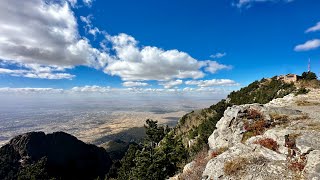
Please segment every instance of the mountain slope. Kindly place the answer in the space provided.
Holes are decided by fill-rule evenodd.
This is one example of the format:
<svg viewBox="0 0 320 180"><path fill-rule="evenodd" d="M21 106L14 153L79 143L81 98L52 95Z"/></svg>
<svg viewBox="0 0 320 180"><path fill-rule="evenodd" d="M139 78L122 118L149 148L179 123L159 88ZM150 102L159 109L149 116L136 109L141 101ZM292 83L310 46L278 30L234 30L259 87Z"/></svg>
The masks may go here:
<svg viewBox="0 0 320 180"><path fill-rule="evenodd" d="M216 128L216 125L223 116L226 109L231 106L246 103L266 103L276 98L280 98L292 93L305 93L308 91L300 87L300 89L293 83L289 84L277 79L277 77L273 77L273 78L256 81L248 86L243 88L238 91L230 93L226 100L222 100L216 104L208 108L201 110L192 112L187 114L180 119L178 125L169 132L165 134L164 138L158 142L151 142L147 141L138 148L129 149L129 153L127 153L118 165L119 172L114 174L111 178L122 179L124 174L125 179L138 179L143 177L145 179L165 179L182 170L185 164L193 160L198 157L199 152L203 151L207 147L208 139L209 137ZM222 148L219 152L220 153L226 150ZM126 165L130 163L130 167ZM167 171L169 167L171 171ZM195 168L192 169L195 173Z"/></svg>
<svg viewBox="0 0 320 180"><path fill-rule="evenodd" d="M94 145L87 144L68 134L61 132L57 132L50 134L46 134L42 132L32 132L20 135L14 138L7 144L0 148L0 179L94 179L98 177L104 178L105 175L108 171L111 165L111 160L105 150Z"/></svg>

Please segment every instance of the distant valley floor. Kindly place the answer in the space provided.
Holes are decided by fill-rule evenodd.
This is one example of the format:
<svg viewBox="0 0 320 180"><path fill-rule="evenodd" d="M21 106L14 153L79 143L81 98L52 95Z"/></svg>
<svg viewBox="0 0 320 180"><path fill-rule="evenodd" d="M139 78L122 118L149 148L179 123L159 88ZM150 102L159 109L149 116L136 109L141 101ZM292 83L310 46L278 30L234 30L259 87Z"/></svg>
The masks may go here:
<svg viewBox="0 0 320 180"><path fill-rule="evenodd" d="M20 126L27 126L20 129L16 129L4 131L1 132L0 137L0 147L6 143L13 137L19 134L24 133L30 131L43 131L47 133L58 131L63 131L71 134L75 136L79 139L85 142L100 145L111 140L118 139L125 141L136 141L144 136L142 127L147 119L151 119L156 120L161 124L167 124L170 126L174 126L178 121L180 117L187 113L186 111L180 111L170 112L166 111L152 112L116 111L111 113L99 114L99 118L86 117L76 118L68 121L64 121L57 123L53 122L45 124L39 124L39 126L28 127L25 123Z"/></svg>

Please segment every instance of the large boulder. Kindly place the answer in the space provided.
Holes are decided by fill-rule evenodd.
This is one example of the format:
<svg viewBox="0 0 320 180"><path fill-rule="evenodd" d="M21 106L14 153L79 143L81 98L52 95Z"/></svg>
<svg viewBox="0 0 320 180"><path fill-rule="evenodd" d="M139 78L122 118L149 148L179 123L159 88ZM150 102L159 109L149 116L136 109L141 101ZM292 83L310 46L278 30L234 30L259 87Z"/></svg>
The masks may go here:
<svg viewBox="0 0 320 180"><path fill-rule="evenodd" d="M247 145L239 143L231 147L225 152L210 160L207 164L202 176L204 180L217 179L269 179L292 179L294 175L292 172L287 172L286 161L286 156L256 144ZM228 163L233 165L227 166Z"/></svg>
<svg viewBox="0 0 320 180"><path fill-rule="evenodd" d="M63 132L57 132L50 134L46 134L43 132L32 132L20 135L14 138L7 144L0 149L0 162L3 166L0 167L0 179L7 179L16 178L22 174L25 176L25 170L27 167L28 171L34 171L34 168L41 169L41 173L45 173L47 177L61 179L94 179L98 177L104 178L110 167L112 162L108 154L105 150L94 145L84 143L73 136Z"/></svg>
<svg viewBox="0 0 320 180"><path fill-rule="evenodd" d="M244 131L245 132L243 119L241 118L249 109L253 109L258 111L262 113L267 110L264 107L259 104L249 104L245 105L242 105L229 107L224 113L224 116L217 122L216 127L217 129L212 133L208 139L208 142L210 149L214 149L224 147L229 147L240 142L241 142Z"/></svg>
<svg viewBox="0 0 320 180"><path fill-rule="evenodd" d="M301 135L297 137L296 141L296 145L299 150L300 150L302 154L306 154L312 151L313 150L320 150L320 141L319 136L320 138L320 132L316 132L310 131L312 132L301 134Z"/></svg>

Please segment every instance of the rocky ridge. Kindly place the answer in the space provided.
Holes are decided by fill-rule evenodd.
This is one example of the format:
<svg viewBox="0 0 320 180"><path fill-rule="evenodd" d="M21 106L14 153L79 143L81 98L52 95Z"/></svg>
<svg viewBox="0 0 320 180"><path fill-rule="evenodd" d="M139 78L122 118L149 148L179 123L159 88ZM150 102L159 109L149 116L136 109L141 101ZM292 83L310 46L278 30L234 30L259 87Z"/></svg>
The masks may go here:
<svg viewBox="0 0 320 180"><path fill-rule="evenodd" d="M208 139L209 148L206 165L202 174L202 179L208 180L213 179L261 179L320 179L320 89L312 89L308 94L295 96L296 95L290 94L282 98L275 99L265 105L257 104L236 105L228 108L224 113L224 115L216 125L216 129ZM185 166L183 173L175 177L177 179L184 179L182 175L187 173L193 170L196 163L193 161Z"/></svg>
<svg viewBox="0 0 320 180"><path fill-rule="evenodd" d="M320 102L320 90L313 90L306 95L295 96L291 94L282 98L276 99L265 105L254 104L229 107L225 112L224 116L217 124L217 128L209 138L210 152L214 152L217 148L227 147L228 150L209 161L203 173L203 178L208 179L212 178L217 179L245 179L316 179L320 178L320 163L319 159L320 155L320 116L318 103ZM276 148L271 150L269 144L273 144Z"/></svg>
<svg viewBox="0 0 320 180"><path fill-rule="evenodd" d="M89 144L84 143L73 136L63 132L57 132L50 134L46 134L43 132L30 132L15 137L7 144L0 148L0 179L96 179L97 177L104 178L110 167L112 162L107 152L102 148Z"/></svg>

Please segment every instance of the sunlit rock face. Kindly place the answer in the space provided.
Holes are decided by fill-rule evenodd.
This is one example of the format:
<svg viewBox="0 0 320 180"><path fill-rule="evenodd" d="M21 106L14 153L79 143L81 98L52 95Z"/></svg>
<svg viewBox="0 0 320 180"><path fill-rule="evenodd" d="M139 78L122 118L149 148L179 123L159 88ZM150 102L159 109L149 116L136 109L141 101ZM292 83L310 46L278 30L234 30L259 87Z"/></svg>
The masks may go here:
<svg viewBox="0 0 320 180"><path fill-rule="evenodd" d="M283 98L276 99L265 105L255 104L248 104L230 107L224 112L224 115L216 125L217 128L208 139L208 144L210 148L209 155L221 148L228 149L214 158L210 158L202 175L202 179L304 179L320 179L319 141L320 137L320 113L319 109L320 99L320 95L319 90L313 89L308 94L296 96L291 94Z"/></svg>

